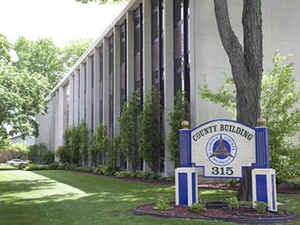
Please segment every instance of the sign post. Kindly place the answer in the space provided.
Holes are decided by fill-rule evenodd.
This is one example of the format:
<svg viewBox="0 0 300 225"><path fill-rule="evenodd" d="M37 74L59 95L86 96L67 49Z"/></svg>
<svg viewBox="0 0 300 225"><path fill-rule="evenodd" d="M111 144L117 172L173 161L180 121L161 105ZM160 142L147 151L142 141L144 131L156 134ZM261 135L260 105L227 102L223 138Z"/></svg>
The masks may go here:
<svg viewBox="0 0 300 225"><path fill-rule="evenodd" d="M230 120L221 119L207 122L189 130L189 124L186 120L182 123L183 127L180 131L180 168L177 168L175 173L176 187L176 204L181 205L189 206L198 201L198 196L193 194L197 188L197 179L192 179L198 168L203 168L203 177L214 178L243 178L243 168L249 167L253 169L252 178L256 184L253 188L253 199L267 202L269 211L277 211L276 200L276 189L272 188L275 181L275 172L269 169L268 129L261 122L259 127L252 127ZM261 182L257 180L260 176L265 171L266 183L264 190L260 188ZM268 196L268 199L260 197L261 196Z"/></svg>

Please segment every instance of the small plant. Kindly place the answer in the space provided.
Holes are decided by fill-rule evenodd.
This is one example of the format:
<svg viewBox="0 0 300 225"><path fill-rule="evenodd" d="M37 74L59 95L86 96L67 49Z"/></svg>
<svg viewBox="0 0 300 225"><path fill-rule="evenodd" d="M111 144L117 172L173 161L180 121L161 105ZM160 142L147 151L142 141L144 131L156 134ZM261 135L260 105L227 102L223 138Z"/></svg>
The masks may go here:
<svg viewBox="0 0 300 225"><path fill-rule="evenodd" d="M115 175L117 177L130 177L130 173L126 171L119 171L121 172L116 172Z"/></svg>
<svg viewBox="0 0 300 225"><path fill-rule="evenodd" d="M171 208L170 205L170 201L167 199L161 198L160 197L156 203L155 207L153 208L156 210L165 211L170 209Z"/></svg>
<svg viewBox="0 0 300 225"><path fill-rule="evenodd" d="M228 203L228 207L230 210L234 209L238 209L240 206L239 202L237 198L238 197L231 197L233 198L226 199L227 205Z"/></svg>
<svg viewBox="0 0 300 225"><path fill-rule="evenodd" d="M49 170L54 170L58 169L59 165L57 162L54 162L52 163L48 166Z"/></svg>
<svg viewBox="0 0 300 225"><path fill-rule="evenodd" d="M204 211L206 210L205 205L201 200L199 203L195 203L190 206L189 209L191 211L195 213L199 213Z"/></svg>
<svg viewBox="0 0 300 225"><path fill-rule="evenodd" d="M265 202L261 201L256 201L255 204L255 209L260 213L265 213L266 212L267 204Z"/></svg>

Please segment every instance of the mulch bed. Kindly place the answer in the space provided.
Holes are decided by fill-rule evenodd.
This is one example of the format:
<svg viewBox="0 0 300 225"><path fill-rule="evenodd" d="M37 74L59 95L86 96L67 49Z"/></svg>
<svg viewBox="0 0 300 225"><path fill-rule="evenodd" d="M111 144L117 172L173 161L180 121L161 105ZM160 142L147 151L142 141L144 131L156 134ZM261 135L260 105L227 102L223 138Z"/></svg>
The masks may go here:
<svg viewBox="0 0 300 225"><path fill-rule="evenodd" d="M295 215L285 211L281 211L276 213L268 212L262 214L253 209L249 206L241 205L239 209L230 210L227 208L208 208L204 211L199 213L191 212L187 207L177 206L173 204L171 209L164 211L154 210L155 204L148 204L137 207L134 212L139 215L151 215L163 217L186 218L196 219L215 220L220 220L233 222L244 223L278 223L289 222L295 218Z"/></svg>

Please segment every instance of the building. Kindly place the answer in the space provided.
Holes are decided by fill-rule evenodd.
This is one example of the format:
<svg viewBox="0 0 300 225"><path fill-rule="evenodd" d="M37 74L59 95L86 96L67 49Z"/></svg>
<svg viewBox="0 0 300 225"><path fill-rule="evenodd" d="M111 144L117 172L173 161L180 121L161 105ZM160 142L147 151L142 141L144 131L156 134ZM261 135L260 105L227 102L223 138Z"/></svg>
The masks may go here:
<svg viewBox="0 0 300 225"><path fill-rule="evenodd" d="M214 11L213 1L201 0L131 0L121 13L90 47L53 90L51 99L48 106L48 114L40 118L40 135L37 142L46 142L51 149L57 149L63 142L63 133L66 128L75 125L85 120L91 133L95 130L98 124L103 123L107 125L110 136L118 135L120 131L118 121L121 111L121 107L130 97L134 90L138 92L142 103L145 96L153 85L159 88L163 99L163 109L164 131L167 135L169 130L167 122L168 114L173 109L175 93L179 90L185 90L191 103L191 126L212 119L230 116L221 108L200 98L198 88L206 83L212 88L217 88L225 82L225 74L230 75L231 71L229 61L220 41ZM300 59L300 16L298 12L300 8L300 2L296 0L285 1L281 0L262 0L264 43L264 69L267 73L272 67L272 57L277 49L283 54L293 53L291 60L296 63L296 76L300 81L300 69L298 63ZM243 0L229 0L229 8L232 26L242 41L242 29L241 18ZM164 171L166 175L173 173L174 166L170 159L170 155L165 144L164 157Z"/></svg>

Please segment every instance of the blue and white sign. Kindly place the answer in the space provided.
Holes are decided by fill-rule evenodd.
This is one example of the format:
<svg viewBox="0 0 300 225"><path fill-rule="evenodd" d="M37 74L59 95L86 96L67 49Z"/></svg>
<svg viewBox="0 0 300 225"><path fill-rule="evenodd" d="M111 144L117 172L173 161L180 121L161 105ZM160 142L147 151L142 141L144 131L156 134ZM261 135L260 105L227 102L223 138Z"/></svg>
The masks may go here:
<svg viewBox="0 0 300 225"><path fill-rule="evenodd" d="M255 151L255 129L233 121L223 120L215 120L217 121L212 121L195 128L191 130L191 161L195 166L204 168L204 177L242 177L242 167L251 167L253 163L255 163L256 156Z"/></svg>

